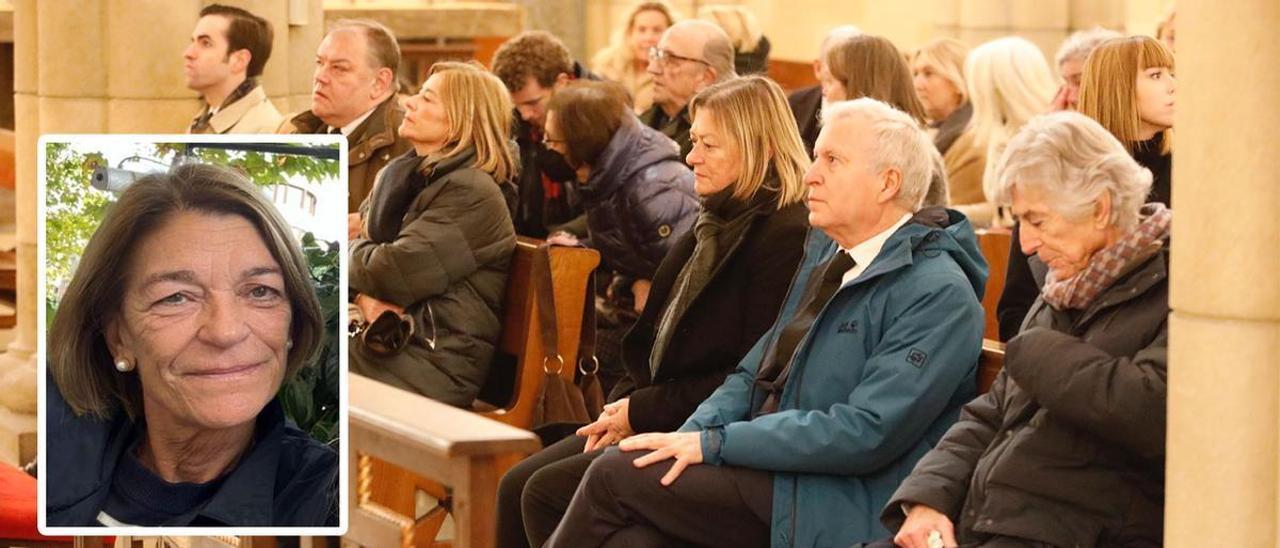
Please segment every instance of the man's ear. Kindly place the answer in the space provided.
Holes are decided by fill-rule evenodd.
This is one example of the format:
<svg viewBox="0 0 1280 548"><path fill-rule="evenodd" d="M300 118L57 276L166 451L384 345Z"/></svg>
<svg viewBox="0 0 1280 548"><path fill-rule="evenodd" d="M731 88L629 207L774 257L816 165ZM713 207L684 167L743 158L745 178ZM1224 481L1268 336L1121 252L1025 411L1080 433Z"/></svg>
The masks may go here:
<svg viewBox="0 0 1280 548"><path fill-rule="evenodd" d="M384 98L390 90L393 94L396 89L395 75L393 71L386 67L382 67L375 71L375 75L371 99Z"/></svg>
<svg viewBox="0 0 1280 548"><path fill-rule="evenodd" d="M897 166L890 166L881 172L879 179L880 187L877 197L878 203L887 203L897 198L901 191L902 177L902 172Z"/></svg>
<svg viewBox="0 0 1280 548"><path fill-rule="evenodd" d="M703 87L708 87L716 83L718 79L718 71L710 66L705 66L704 73L703 73L705 80Z"/></svg>
<svg viewBox="0 0 1280 548"><path fill-rule="evenodd" d="M552 87L555 92L567 85L575 79L571 75L562 72L558 74L554 82Z"/></svg>
<svg viewBox="0 0 1280 548"><path fill-rule="evenodd" d="M228 55L228 63L233 73L247 73L247 69L252 57L251 51L242 48L233 52Z"/></svg>

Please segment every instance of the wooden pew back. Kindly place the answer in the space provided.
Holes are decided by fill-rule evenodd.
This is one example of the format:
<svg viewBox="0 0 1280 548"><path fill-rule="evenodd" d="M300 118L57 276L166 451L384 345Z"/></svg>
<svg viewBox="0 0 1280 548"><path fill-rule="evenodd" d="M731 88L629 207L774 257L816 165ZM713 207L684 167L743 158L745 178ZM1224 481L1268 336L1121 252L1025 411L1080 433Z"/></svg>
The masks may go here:
<svg viewBox="0 0 1280 548"><path fill-rule="evenodd" d="M504 306L501 336L498 343L498 352L510 358L496 361L490 377L492 383L503 384L514 377L514 386L497 392L509 392L510 396L501 402L490 402L498 408L477 406L477 410L487 417L522 429L532 429L538 400L545 379L543 350L537 305L537 296L532 279L533 258L542 241L520 236L509 271ZM590 277L600 261L599 252L589 249L556 246L549 249L556 310L557 348L550 356L558 354L563 358L562 376L572 383L576 369L584 305L595 296L587 296L587 285ZM549 359L546 366L554 370L560 365ZM487 388L483 393L495 391Z"/></svg>
<svg viewBox="0 0 1280 548"><path fill-rule="evenodd" d="M985 229L977 231L979 247L989 266L989 273L982 302L985 314L984 338L999 340L999 329L997 311L998 302L1004 287L1008 265L1008 255L1012 244L1010 231L1006 229Z"/></svg>

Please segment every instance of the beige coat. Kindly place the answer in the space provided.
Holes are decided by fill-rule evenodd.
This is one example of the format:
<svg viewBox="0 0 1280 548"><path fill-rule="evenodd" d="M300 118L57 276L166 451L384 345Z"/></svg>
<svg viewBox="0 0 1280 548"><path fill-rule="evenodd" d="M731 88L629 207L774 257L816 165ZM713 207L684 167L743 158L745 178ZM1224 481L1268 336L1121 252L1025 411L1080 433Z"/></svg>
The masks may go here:
<svg viewBox="0 0 1280 548"><path fill-rule="evenodd" d="M943 159L947 174L951 207L966 215L975 228L985 228L991 225L995 212L994 206L988 201L983 188L983 180L986 163L986 148L977 146L972 132L966 131L949 148Z"/></svg>
<svg viewBox="0 0 1280 548"><path fill-rule="evenodd" d="M274 133L284 118L268 98L262 86L258 85L242 98L223 108L213 115L208 121L213 133L220 134L234 133L235 134ZM193 120L197 120L205 114L209 108L207 104Z"/></svg>

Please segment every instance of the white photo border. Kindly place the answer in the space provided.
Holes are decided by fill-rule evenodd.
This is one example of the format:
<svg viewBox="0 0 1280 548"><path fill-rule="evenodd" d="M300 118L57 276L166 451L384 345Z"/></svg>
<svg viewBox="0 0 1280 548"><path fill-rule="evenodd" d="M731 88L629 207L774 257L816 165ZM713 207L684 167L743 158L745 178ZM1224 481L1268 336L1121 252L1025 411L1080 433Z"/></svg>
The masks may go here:
<svg viewBox="0 0 1280 548"><path fill-rule="evenodd" d="M127 536L140 537L175 536L343 536L349 528L349 449L351 434L348 417L348 339L341 328L348 322L346 303L348 296L348 241L344 238L339 239L340 288L339 295L339 409L338 425L339 439L339 475L338 479L339 521L336 527L111 527L104 526L62 527L47 525L47 470L46 388L47 360L46 302L47 296L46 272L47 250L46 215L46 160L48 143L59 143L97 145L127 143L199 143L339 145L339 184L348 189L347 164L349 150L347 140L341 135L281 135L259 134L215 135L164 134L46 134L38 140L37 189L37 294L35 306L37 310L37 421L38 455L37 512L39 533L46 536Z"/></svg>

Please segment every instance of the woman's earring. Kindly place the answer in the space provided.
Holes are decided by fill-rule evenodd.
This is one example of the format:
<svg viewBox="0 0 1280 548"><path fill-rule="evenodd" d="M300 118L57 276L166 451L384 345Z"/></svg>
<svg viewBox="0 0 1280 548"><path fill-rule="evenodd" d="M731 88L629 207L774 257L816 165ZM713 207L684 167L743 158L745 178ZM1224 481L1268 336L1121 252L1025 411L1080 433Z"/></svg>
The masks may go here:
<svg viewBox="0 0 1280 548"><path fill-rule="evenodd" d="M128 360L124 358L120 358L116 360L114 365L119 372L124 373L134 370L134 364Z"/></svg>
<svg viewBox="0 0 1280 548"><path fill-rule="evenodd" d="M293 346L293 342L292 339L288 339L286 343L286 348L287 350L291 350Z"/></svg>

